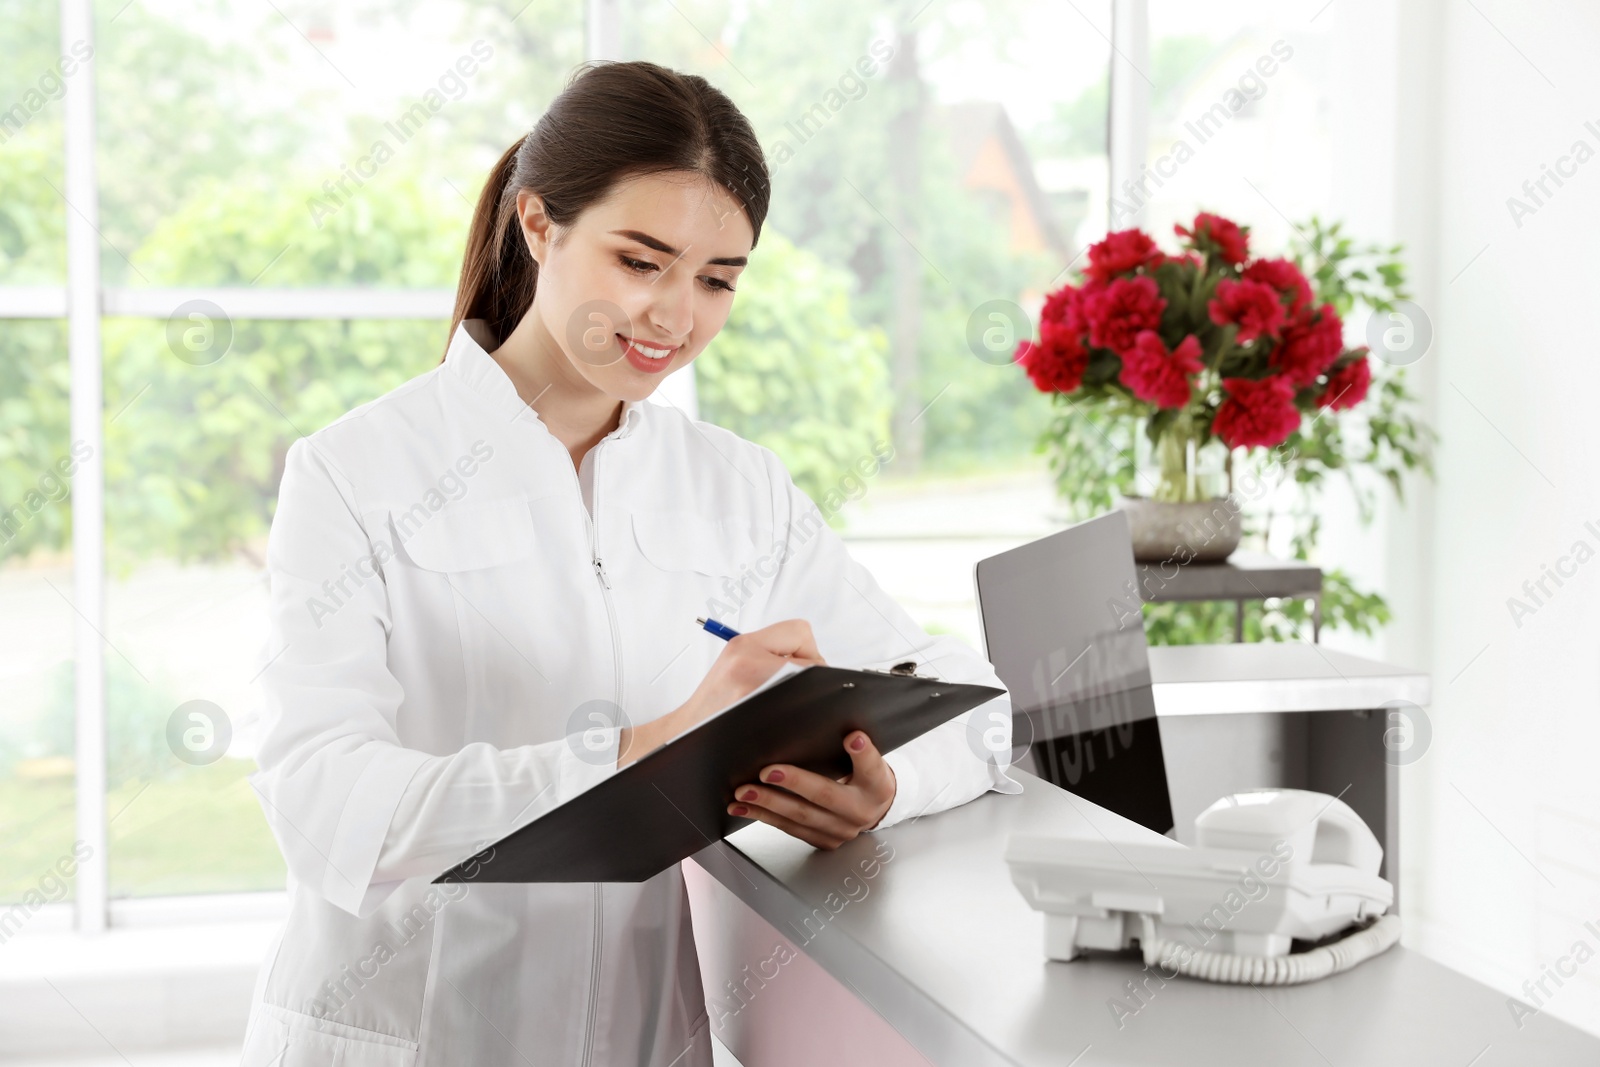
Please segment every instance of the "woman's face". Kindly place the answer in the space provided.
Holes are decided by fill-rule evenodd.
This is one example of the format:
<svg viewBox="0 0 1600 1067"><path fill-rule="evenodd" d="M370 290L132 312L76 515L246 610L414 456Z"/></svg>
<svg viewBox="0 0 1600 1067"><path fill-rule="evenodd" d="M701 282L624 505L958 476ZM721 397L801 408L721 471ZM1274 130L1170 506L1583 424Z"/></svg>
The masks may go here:
<svg viewBox="0 0 1600 1067"><path fill-rule="evenodd" d="M632 178L619 183L608 197L585 210L570 227L558 228L549 223L538 196L526 190L518 195L518 208L529 247L540 268L533 311L573 369L600 391L619 400L639 400L653 393L666 374L690 363L723 326L732 307L733 294L753 244L753 230L739 202L727 190L698 174L674 172Z"/></svg>

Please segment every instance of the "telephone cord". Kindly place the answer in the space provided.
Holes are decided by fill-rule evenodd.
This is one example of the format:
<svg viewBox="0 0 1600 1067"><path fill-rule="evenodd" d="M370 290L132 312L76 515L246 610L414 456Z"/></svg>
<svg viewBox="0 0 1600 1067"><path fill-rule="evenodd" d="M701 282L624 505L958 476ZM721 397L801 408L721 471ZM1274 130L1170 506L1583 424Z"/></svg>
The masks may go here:
<svg viewBox="0 0 1600 1067"><path fill-rule="evenodd" d="M1183 942L1160 939L1155 936L1154 916L1141 915L1143 925L1142 950L1145 963L1194 977L1216 982L1264 985L1292 985L1314 980L1345 971L1393 946L1400 939L1401 927L1399 916L1392 914L1384 915L1375 923L1334 942L1302 953L1273 957L1254 957L1194 949Z"/></svg>

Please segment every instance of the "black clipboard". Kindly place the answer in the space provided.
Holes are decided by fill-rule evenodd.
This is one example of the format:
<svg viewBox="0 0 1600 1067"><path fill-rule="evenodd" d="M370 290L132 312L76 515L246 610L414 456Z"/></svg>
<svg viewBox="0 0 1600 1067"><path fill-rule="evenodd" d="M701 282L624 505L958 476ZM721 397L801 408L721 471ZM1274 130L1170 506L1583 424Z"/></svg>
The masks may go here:
<svg viewBox="0 0 1600 1067"><path fill-rule="evenodd" d="M966 711L1006 692L1002 689L906 674L809 665L743 699L440 875L434 882L642 882L755 820L726 813L736 787L757 781L761 767L784 762L836 778L849 773L852 765L841 741L854 729L864 730L884 754Z"/></svg>

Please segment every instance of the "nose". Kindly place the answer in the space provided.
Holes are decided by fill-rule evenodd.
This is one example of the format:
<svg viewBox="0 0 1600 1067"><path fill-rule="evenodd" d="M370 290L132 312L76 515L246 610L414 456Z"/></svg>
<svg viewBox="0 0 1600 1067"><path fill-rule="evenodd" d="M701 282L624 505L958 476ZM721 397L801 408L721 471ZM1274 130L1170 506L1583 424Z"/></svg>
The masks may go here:
<svg viewBox="0 0 1600 1067"><path fill-rule="evenodd" d="M648 322L666 339L680 344L689 336L693 323L693 271L684 270L680 272L669 271L667 276L658 278L647 314ZM671 277L675 272L679 277Z"/></svg>

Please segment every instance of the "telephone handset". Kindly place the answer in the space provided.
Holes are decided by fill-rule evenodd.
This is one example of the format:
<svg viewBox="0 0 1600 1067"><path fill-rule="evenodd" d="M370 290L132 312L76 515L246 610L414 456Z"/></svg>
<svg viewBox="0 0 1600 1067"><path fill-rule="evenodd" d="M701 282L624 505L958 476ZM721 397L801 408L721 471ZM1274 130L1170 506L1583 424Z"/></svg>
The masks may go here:
<svg viewBox="0 0 1600 1067"><path fill-rule="evenodd" d="M1087 949L1114 950L1140 947L1146 963L1216 981L1292 984L1342 971L1392 946L1400 936L1398 916L1384 914L1393 903L1393 886L1378 875L1383 849L1361 818L1338 798L1306 790L1274 789L1235 794L1218 800L1195 819L1195 848L1166 841L1141 846L1036 834L1012 834L1005 854L1014 883L1034 908L1045 913L1046 957L1071 961ZM1293 941L1317 943L1347 930L1342 939L1291 955Z"/></svg>

